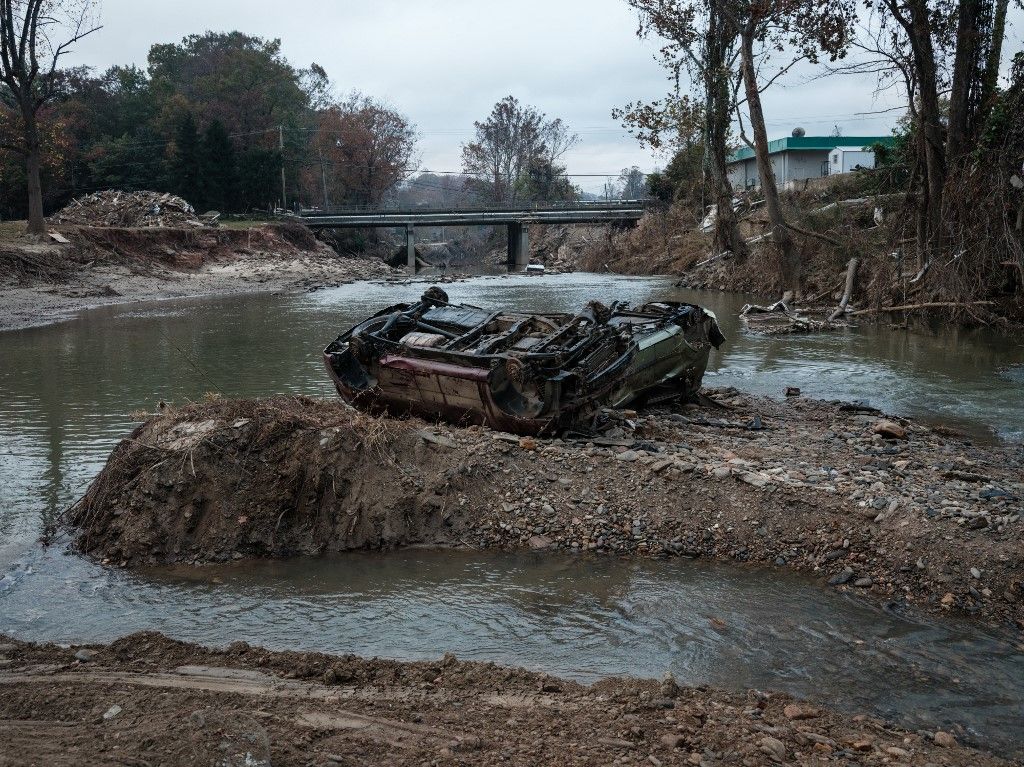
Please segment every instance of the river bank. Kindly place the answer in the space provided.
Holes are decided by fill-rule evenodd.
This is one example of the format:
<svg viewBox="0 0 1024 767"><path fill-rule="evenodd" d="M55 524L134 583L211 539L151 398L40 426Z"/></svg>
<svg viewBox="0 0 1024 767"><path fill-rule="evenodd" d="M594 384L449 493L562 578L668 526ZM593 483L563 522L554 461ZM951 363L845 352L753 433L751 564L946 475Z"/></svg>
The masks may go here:
<svg viewBox="0 0 1024 767"><path fill-rule="evenodd" d="M519 438L477 427L460 428L356 415L339 402L298 398L200 403L150 418L121 444L67 521L79 528L78 546L90 555L116 566L212 562L424 544L490 548L526 548L624 556L699 557L782 566L811 574L832 587L942 613L963 613L1024 630L1024 588L1020 576L1024 454L1018 446L976 445L943 429L883 416L860 407L794 397L779 401L726 389L710 392L726 409L687 407L621 414L600 437L576 440Z"/></svg>
<svg viewBox="0 0 1024 767"><path fill-rule="evenodd" d="M179 298L264 292L303 291L362 280L387 278L397 273L379 260L342 257L302 226L276 224L233 229L199 229L79 227L61 226L53 229L66 242L40 241L0 229L0 331L45 325L66 320L83 310L103 306Z"/></svg>
<svg viewBox="0 0 1024 767"><path fill-rule="evenodd" d="M791 303L827 317L838 307L845 293L851 260L855 261L848 307L856 315L846 317L862 324L925 319L953 327L995 326L1012 333L1024 326L1024 265L1013 259L986 266L986 274L971 274L956 256L934 264L919 263L913 251L907 248L903 224L908 216L895 199L901 195L871 195L843 181L839 186L784 193L783 204L788 220L796 226L800 263L798 288L783 279L779 253L771 244L765 208L740 209L739 233L746 241L749 253L741 259L730 252L713 252L710 232L702 232L701 214L683 204L648 212L635 227L610 235L605 242L597 240L575 253L570 268L627 275L675 275L679 286L692 289L750 292L777 297L796 292Z"/></svg>
<svg viewBox="0 0 1024 767"><path fill-rule="evenodd" d="M611 679L587 686L523 670L460 660L449 654L435 661L409 663L316 653L272 652L238 642L221 651L179 642L146 632L101 645L78 647L32 644L0 637L0 751L6 764L211 763L259 765L456 764L561 764L740 765L795 764L1002 765L1011 763L961 745L946 731L908 733L870 716L844 714L798 702L785 695L751 691L744 694L678 686L674 681Z"/></svg>

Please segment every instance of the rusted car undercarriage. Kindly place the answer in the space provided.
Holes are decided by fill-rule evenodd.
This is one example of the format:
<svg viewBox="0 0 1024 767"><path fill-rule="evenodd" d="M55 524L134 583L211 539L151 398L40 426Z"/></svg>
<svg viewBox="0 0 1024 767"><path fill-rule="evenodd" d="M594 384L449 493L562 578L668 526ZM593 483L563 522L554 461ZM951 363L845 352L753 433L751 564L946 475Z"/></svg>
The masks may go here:
<svg viewBox="0 0 1024 767"><path fill-rule="evenodd" d="M433 286L417 303L392 305L347 331L324 350L325 365L341 397L360 409L402 415L410 413L457 423L477 423L520 434L554 433L569 428L582 429L602 406L621 407L643 401L696 396L712 349L725 341L712 313L694 305L674 302L651 303L634 310L618 302L609 307L593 301L577 314L530 314L451 304L443 291Z"/></svg>

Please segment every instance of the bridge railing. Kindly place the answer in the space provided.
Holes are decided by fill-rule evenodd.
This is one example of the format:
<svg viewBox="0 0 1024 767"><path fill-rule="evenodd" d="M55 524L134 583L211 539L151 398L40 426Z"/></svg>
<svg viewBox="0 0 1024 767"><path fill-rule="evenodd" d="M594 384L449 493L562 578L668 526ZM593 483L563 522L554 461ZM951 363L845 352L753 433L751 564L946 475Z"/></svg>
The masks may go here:
<svg viewBox="0 0 1024 767"><path fill-rule="evenodd" d="M649 199L622 199L618 200L510 203L506 204L474 204L442 207L434 206L374 206L370 205L358 206L338 206L303 208L297 213L298 217L339 216L379 213L394 214L436 214L477 212L481 213L494 212L525 212L595 210L612 210L646 208L655 202Z"/></svg>

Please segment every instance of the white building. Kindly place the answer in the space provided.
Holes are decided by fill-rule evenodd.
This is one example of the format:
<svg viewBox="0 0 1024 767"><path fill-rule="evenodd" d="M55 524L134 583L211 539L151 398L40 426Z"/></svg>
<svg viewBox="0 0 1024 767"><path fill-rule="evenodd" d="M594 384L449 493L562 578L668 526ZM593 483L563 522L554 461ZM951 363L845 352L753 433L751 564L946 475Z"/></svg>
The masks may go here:
<svg viewBox="0 0 1024 767"><path fill-rule="evenodd" d="M868 168L874 167L874 152L869 148L876 144L891 146L894 139L890 136L874 136L848 137L794 135L769 142L770 156L777 183L781 188L801 180L849 172L859 167ZM757 188L760 184L753 150L748 147L743 147L732 154L727 161L730 182L736 190Z"/></svg>

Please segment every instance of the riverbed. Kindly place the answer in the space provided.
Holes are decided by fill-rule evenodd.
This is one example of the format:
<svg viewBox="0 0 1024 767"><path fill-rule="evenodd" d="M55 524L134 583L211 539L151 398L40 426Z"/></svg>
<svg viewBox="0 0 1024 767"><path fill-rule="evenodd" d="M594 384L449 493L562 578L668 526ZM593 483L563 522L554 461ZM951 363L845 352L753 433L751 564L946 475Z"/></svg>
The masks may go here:
<svg viewBox="0 0 1024 767"><path fill-rule="evenodd" d="M917 727L959 721L991 744L1017 749L1012 723L1023 714L1024 675L1019 652L1004 638L971 625L935 623L916 615L894 615L824 591L806 580L727 567L524 556L407 554L286 563L188 574L118 574L35 543L43 526L80 495L141 411L202 398L208 391L236 398L286 393L334 396L317 352L341 330L384 305L416 298L425 286L364 283L308 293L177 301L96 309L64 324L0 334L0 629L24 638L72 641L105 640L135 629L154 628L184 638L219 644L240 638L273 646L420 659L451 649L462 657L506 662L589 680L610 674L657 676L670 669L683 681L734 687L764 686L810 695L850 710L870 710ZM961 428L979 439L1024 440L1024 347L983 332L910 330L871 326L822 336L765 338L743 332L736 317L740 306L753 297L678 290L668 279L578 275L477 278L444 286L454 302L571 312L588 299L642 301L673 298L699 302L717 311L729 342L713 355L706 383L777 396L793 385L810 397L861 400L880 408Z"/></svg>

